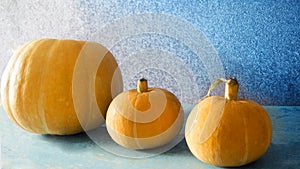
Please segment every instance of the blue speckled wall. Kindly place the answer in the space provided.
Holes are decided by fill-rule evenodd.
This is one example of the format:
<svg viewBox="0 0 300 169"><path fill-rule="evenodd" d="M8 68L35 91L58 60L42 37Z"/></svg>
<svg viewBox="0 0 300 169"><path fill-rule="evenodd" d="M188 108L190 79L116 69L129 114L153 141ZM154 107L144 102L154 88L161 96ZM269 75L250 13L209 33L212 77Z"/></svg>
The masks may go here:
<svg viewBox="0 0 300 169"><path fill-rule="evenodd" d="M141 1L135 0L126 2L115 0L62 1L56 0L50 2L46 1L16 2L7 0L0 3L0 35L2 39L0 43L1 67L1 74L13 50L18 46L31 39L45 37L93 40L108 46L117 59L124 77L125 89L133 88L137 79L143 76L148 78L151 86L164 87L172 91L184 102L193 103L204 95L211 81L218 76L236 76L240 83L240 97L254 100L264 105L300 105L300 55L300 5L299 1L208 1ZM222 93L222 89L217 89L216 95Z"/></svg>

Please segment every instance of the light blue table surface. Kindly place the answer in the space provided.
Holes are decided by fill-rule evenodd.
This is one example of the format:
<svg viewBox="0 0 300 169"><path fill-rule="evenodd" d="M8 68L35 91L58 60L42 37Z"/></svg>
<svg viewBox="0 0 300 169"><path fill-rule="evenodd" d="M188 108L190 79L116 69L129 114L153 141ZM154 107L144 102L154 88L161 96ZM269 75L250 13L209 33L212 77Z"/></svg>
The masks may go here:
<svg viewBox="0 0 300 169"><path fill-rule="evenodd" d="M56 169L80 169L99 168L103 169L112 168L122 168L141 169L139 168L156 169L160 168L169 169L191 169L218 168L203 163L195 158L190 152L184 139L177 145L170 150L164 153L150 157L138 159L121 157L106 151L97 144L92 141L85 133L71 136L60 136L40 135L34 134L24 131L12 122L1 107L0 110L1 132L1 164L3 169ZM243 168L298 168L300 163L300 107L284 107L266 106L265 108L268 112L271 118L273 125L273 135L272 142L268 150L262 158L255 162L245 166ZM190 107L185 109L189 111Z"/></svg>

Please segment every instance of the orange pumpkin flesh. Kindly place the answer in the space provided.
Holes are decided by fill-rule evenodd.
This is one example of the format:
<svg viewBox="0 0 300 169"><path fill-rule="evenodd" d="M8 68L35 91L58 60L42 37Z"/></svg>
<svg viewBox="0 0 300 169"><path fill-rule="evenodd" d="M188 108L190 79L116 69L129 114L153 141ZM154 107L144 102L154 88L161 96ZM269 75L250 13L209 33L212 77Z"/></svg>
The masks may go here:
<svg viewBox="0 0 300 169"><path fill-rule="evenodd" d="M139 80L137 90L130 90L122 93L115 98L110 105L107 114L106 125L110 135L115 142L125 147L133 149L144 149L153 148L165 144L173 139L179 132L183 123L183 111L181 105L176 96L164 89L156 88L150 88L148 89L146 80ZM155 104L153 100L164 102L162 106Z"/></svg>
<svg viewBox="0 0 300 169"><path fill-rule="evenodd" d="M238 82L234 79L231 79L227 81L225 97L215 96L208 97L200 101L191 112L188 118L186 126L186 140L189 148L195 157L202 161L217 166L224 166L229 167L245 165L258 159L265 153L270 144L272 135L272 126L271 121L266 111L257 103L249 100L237 99Z"/></svg>
<svg viewBox="0 0 300 169"><path fill-rule="evenodd" d="M10 60L3 74L1 84L1 97L3 106L10 118L17 124L24 129L31 132L42 134L59 134L59 135L80 133L83 130L79 122L74 108L72 88L73 82L72 83L74 69L78 57L85 46L100 46L99 44L90 42L70 40L38 39L27 43L18 50ZM118 66L111 53L107 52L102 61L97 69L96 79L94 83L96 88L95 93L99 107L104 117L109 104L112 99L111 92L111 80L114 72Z"/></svg>

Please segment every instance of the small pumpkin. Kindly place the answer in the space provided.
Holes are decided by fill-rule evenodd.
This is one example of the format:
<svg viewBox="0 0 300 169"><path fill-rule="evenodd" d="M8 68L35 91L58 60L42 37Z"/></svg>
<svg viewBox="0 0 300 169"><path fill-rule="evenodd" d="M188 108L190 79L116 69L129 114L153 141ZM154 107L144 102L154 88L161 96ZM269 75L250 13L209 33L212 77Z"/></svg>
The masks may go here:
<svg viewBox="0 0 300 169"><path fill-rule="evenodd" d="M219 79L214 83L212 85L208 92L208 96L199 102L192 110L188 117L185 130L185 135L188 146L193 155L203 162L217 166L229 167L240 166L253 162L262 156L266 151L270 144L272 135L272 126L271 121L266 111L257 103L253 101L237 98L239 84L235 78L230 78L229 80ZM220 82L226 82L225 93L225 97L217 96L209 96L212 89Z"/></svg>
<svg viewBox="0 0 300 169"><path fill-rule="evenodd" d="M120 94L113 100L108 109L106 121L106 126L109 134L116 143L124 147L132 149L148 149L157 147L165 144L171 141L175 137L176 137L182 127L184 118L184 113L181 104L175 95L165 89L159 88L148 88L147 79L140 79L137 85L137 89L128 90Z"/></svg>
<svg viewBox="0 0 300 169"><path fill-rule="evenodd" d="M3 106L11 120L24 129L31 132L41 134L52 134L63 135L79 133L83 130L78 118L80 116L85 124L85 129L92 129L104 122L104 117L111 101L114 96L122 91L122 79L119 71L117 62L113 56L106 48L99 44L94 42L71 40L43 39L37 39L27 43L17 50L6 67L3 74L1 84L1 97ZM90 89L87 93L86 89Z"/></svg>

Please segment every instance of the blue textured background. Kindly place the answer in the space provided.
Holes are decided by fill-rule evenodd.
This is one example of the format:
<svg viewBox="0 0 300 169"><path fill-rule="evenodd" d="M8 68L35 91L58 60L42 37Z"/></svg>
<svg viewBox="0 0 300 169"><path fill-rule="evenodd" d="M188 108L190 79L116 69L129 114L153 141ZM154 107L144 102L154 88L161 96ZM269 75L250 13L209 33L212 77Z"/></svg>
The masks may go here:
<svg viewBox="0 0 300 169"><path fill-rule="evenodd" d="M57 0L49 2L45 1L18 2L7 0L0 4L1 10L0 14L1 24L0 35L2 40L0 44L1 52L1 73L10 56L13 48L31 39L45 37L84 39L92 39L93 34L100 27L124 16L147 13L158 13L176 16L191 23L205 35L216 49L224 67L226 77L234 76L238 78L241 85L240 90L240 96L249 99L254 100L264 105L300 105L300 55L300 1L222 1L198 1L194 0L184 1L141 1L135 0L129 1L113 0L99 1L95 0L81 1L61 1ZM182 57L185 63L190 67L194 74L198 74L203 68L197 59L193 59L194 54L187 50L185 53L191 58ZM118 45L127 44L126 40L117 45L114 49L117 59L121 57L117 53ZM160 37L155 39L155 35L146 35L143 37L152 36L147 39L159 41ZM203 79L195 76L197 83L203 83ZM153 77L164 75L154 71ZM151 69L142 73L151 76ZM196 97L200 98L206 91L202 91ZM172 41L169 36L161 41ZM152 42L143 42L150 46ZM127 82L132 79L123 79ZM140 39L136 36L136 42ZM135 41L132 37L130 40Z"/></svg>

